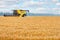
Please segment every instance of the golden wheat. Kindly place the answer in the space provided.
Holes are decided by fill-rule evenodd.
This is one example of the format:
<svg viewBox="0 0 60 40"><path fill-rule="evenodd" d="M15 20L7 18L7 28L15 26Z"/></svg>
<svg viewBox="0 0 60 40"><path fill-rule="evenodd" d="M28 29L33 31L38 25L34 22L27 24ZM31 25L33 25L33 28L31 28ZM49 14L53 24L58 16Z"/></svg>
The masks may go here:
<svg viewBox="0 0 60 40"><path fill-rule="evenodd" d="M60 40L60 16L36 16L32 17L34 16L30 17L29 16L27 17L0 17L0 40Z"/></svg>

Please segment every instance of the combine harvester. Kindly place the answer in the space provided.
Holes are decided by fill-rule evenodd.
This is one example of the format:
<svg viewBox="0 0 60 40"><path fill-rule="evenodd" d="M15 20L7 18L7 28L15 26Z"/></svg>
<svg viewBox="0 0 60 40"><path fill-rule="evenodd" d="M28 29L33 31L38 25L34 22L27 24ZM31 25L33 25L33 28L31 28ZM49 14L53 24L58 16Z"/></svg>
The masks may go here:
<svg viewBox="0 0 60 40"><path fill-rule="evenodd" d="M25 14L29 12L29 10L13 10L13 14L12 12L13 15L8 15L4 14L4 17L9 16L17 16L21 17L28 16Z"/></svg>

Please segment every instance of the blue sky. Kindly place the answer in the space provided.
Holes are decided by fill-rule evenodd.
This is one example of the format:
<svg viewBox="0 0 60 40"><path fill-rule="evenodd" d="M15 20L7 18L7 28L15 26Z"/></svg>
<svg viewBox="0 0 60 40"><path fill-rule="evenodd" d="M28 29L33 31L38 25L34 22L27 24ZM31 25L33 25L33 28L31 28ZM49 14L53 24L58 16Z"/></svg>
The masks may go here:
<svg viewBox="0 0 60 40"><path fill-rule="evenodd" d="M12 12L10 10L18 9L22 9L25 10L23 9L28 10L32 13L49 13L60 14L60 0L1 0L0 3L0 11L7 12Z"/></svg>

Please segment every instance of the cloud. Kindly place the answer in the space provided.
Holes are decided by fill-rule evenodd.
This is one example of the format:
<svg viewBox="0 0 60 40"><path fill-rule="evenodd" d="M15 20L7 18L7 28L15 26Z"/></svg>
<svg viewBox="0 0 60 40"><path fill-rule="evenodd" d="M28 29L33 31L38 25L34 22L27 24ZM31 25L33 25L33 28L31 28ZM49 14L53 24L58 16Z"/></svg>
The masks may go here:
<svg viewBox="0 0 60 40"><path fill-rule="evenodd" d="M37 8L32 10L31 12L36 13L48 13L46 10L49 8L45 8L41 7L42 8Z"/></svg>
<svg viewBox="0 0 60 40"><path fill-rule="evenodd" d="M43 2L38 2L30 1L26 1L25 3L24 1L22 7L30 7L35 5L36 6L37 5L39 6L45 3Z"/></svg>
<svg viewBox="0 0 60 40"><path fill-rule="evenodd" d="M1 0L0 3L0 8L7 8L17 4L19 2L16 0Z"/></svg>
<svg viewBox="0 0 60 40"><path fill-rule="evenodd" d="M60 14L60 8L52 8L51 11L53 14Z"/></svg>
<svg viewBox="0 0 60 40"><path fill-rule="evenodd" d="M51 0L54 2L58 2L60 0Z"/></svg>
<svg viewBox="0 0 60 40"><path fill-rule="evenodd" d="M60 6L60 5L59 1L58 3L55 4L59 6Z"/></svg>
<svg viewBox="0 0 60 40"><path fill-rule="evenodd" d="M58 8L56 7L55 6L59 6L60 5L60 3L58 3L59 0L51 0L49 1L49 0L2 0L0 1L0 10L14 10L14 9L26 9L26 10L30 10L30 12L33 12L33 13L52 13L52 12L55 13L56 11L59 12L57 11ZM52 3L51 1L53 1ZM54 9L53 7L55 7ZM60 8L59 11L60 11ZM54 5L56 5L54 6Z"/></svg>

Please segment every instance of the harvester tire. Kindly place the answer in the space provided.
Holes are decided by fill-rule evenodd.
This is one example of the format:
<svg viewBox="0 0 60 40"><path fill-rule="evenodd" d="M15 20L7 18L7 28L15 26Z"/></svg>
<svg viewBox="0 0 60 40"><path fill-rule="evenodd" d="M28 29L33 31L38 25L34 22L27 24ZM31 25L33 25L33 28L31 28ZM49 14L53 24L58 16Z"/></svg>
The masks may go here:
<svg viewBox="0 0 60 40"><path fill-rule="evenodd" d="M23 14L22 17L26 16L26 14Z"/></svg>
<svg viewBox="0 0 60 40"><path fill-rule="evenodd" d="M4 16L6 16L5 13Z"/></svg>

